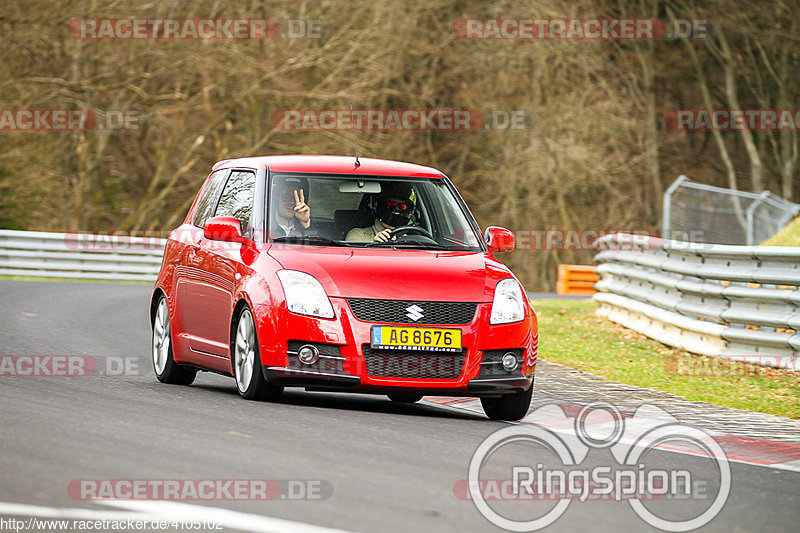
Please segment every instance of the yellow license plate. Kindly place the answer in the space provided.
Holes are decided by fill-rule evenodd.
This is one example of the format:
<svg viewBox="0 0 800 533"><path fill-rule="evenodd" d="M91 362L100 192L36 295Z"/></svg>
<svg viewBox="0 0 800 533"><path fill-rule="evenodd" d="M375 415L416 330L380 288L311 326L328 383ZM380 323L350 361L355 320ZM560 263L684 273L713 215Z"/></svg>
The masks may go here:
<svg viewBox="0 0 800 533"><path fill-rule="evenodd" d="M461 329L407 327L387 326L373 326L371 332L371 347L382 349L404 349L438 351L460 351L462 347Z"/></svg>

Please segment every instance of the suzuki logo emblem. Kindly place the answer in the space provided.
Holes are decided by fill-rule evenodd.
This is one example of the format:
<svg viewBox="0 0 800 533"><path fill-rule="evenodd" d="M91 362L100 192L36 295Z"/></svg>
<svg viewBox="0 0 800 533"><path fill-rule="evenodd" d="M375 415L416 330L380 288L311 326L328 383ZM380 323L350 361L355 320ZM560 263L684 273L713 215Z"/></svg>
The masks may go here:
<svg viewBox="0 0 800 533"><path fill-rule="evenodd" d="M417 305L413 304L405 309L407 312L405 316L414 321L418 321L420 319L424 316L423 309Z"/></svg>

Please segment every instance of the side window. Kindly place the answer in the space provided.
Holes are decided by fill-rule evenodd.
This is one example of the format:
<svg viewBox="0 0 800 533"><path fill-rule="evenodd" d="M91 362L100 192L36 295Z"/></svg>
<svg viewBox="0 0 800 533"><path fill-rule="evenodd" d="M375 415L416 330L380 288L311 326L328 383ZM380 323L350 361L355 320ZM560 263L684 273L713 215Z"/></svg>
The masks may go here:
<svg viewBox="0 0 800 533"><path fill-rule="evenodd" d="M220 190L225 183L224 179L228 172L227 168L213 173L203 191L196 208L193 224L198 227L203 227L207 219L210 218L219 197Z"/></svg>
<svg viewBox="0 0 800 533"><path fill-rule="evenodd" d="M247 231L250 217L252 211L253 203L255 179L255 173L250 171L244 171L234 170L229 178L221 195L215 214L215 216L232 216L237 218L240 222L243 234Z"/></svg>

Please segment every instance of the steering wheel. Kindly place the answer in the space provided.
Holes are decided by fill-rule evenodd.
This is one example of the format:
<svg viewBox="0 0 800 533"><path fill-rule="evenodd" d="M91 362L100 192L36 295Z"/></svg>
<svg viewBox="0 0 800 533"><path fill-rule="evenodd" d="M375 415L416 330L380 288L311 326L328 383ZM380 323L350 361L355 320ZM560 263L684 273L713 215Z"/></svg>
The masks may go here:
<svg viewBox="0 0 800 533"><path fill-rule="evenodd" d="M401 226L393 229L390 234L390 238L394 238L399 239L407 235L412 234L416 234L422 236L431 240L435 242L430 232L423 228L419 226L413 226L407 225L405 226Z"/></svg>

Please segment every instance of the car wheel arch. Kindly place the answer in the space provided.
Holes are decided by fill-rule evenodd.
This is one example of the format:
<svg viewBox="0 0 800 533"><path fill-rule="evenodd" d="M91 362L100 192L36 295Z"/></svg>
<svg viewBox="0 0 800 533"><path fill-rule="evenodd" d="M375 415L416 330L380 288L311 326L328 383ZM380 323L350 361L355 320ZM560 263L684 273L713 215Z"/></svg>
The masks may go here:
<svg viewBox="0 0 800 533"><path fill-rule="evenodd" d="M158 303L162 295L167 301L168 310L170 307L170 303L169 299L166 295L165 291L160 287L156 287L152 295L150 305L150 324L152 328L153 326L157 311Z"/></svg>
<svg viewBox="0 0 800 533"><path fill-rule="evenodd" d="M236 329L238 325L238 320L243 308L248 308L253 316L254 323L257 324L257 320L253 310L253 306L245 294L239 296L233 308L231 318L229 330L229 358L231 375L234 375L234 346L236 334ZM258 338L258 332L256 327L256 338Z"/></svg>

